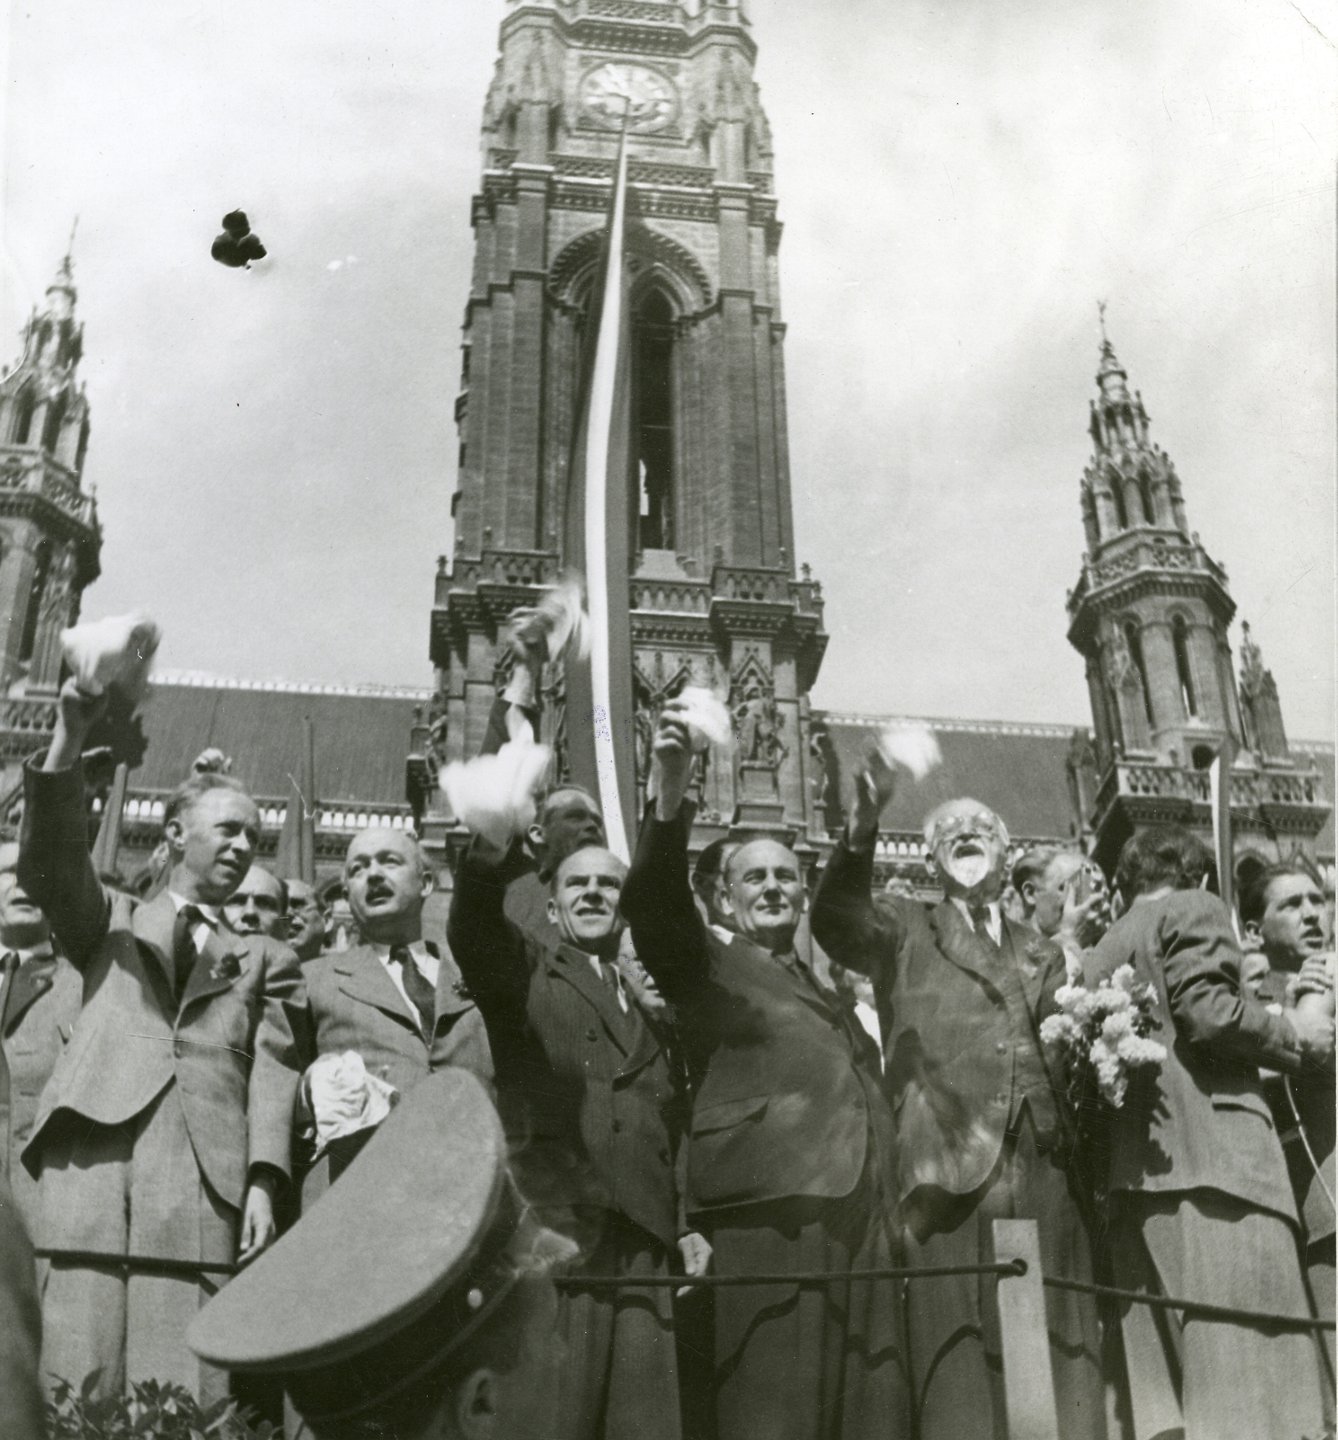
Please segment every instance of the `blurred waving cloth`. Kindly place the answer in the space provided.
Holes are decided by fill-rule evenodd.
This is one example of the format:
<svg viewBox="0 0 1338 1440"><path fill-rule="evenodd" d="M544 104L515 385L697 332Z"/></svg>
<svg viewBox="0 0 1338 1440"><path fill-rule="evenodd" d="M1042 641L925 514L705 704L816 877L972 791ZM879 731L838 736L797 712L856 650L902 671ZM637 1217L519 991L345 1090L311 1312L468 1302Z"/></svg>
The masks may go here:
<svg viewBox="0 0 1338 1440"><path fill-rule="evenodd" d="M634 721L630 607L630 327L624 247L627 181L626 134L618 155L601 278L594 290L588 336L594 337L583 365L582 403L574 440L565 510L564 562L585 575L591 636L588 659L569 652L566 664L566 728L571 782L587 786L598 799L611 851L630 860L629 836L635 833Z"/></svg>

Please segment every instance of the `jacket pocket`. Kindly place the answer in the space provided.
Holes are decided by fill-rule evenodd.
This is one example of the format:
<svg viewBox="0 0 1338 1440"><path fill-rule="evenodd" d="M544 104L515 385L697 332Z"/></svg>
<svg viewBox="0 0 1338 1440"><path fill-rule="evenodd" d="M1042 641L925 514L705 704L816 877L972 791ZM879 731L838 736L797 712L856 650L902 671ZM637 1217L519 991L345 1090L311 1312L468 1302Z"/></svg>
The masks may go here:
<svg viewBox="0 0 1338 1440"><path fill-rule="evenodd" d="M698 1136L729 1129L746 1121L757 1119L766 1111L770 1097L767 1093L717 1103L697 1108L692 1119L692 1135Z"/></svg>

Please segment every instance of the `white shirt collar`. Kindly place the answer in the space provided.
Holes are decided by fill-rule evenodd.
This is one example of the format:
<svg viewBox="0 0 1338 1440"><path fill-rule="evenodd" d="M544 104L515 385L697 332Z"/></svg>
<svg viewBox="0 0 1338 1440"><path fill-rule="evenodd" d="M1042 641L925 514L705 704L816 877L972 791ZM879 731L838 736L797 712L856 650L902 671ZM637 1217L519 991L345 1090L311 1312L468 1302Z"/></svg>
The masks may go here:
<svg viewBox="0 0 1338 1440"><path fill-rule="evenodd" d="M212 928L217 928L219 921L219 911L218 907L198 901L188 900L175 891L168 891L178 915L186 905L192 905L200 914L202 920Z"/></svg>
<svg viewBox="0 0 1338 1440"><path fill-rule="evenodd" d="M1002 915L1000 901L986 902L984 907L987 912L986 926L990 937L997 944L1002 944ZM970 906L966 900L959 896L952 896L952 902L971 926L975 928Z"/></svg>

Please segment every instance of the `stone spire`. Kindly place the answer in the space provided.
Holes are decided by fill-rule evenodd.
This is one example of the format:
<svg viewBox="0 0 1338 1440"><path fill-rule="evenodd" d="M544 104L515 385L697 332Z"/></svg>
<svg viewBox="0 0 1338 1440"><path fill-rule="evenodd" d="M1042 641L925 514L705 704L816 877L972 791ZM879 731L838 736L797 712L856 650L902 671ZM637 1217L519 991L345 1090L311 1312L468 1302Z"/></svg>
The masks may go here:
<svg viewBox="0 0 1338 1440"><path fill-rule="evenodd" d="M1290 756L1277 688L1272 672L1265 668L1260 648L1252 637L1249 622L1243 622L1240 654L1239 697L1247 744L1264 760L1287 760Z"/></svg>
<svg viewBox="0 0 1338 1440"><path fill-rule="evenodd" d="M1149 438L1150 419L1139 391L1130 392L1127 372L1119 360L1105 328L1105 302L1100 305L1101 342L1096 376L1097 396L1090 402L1088 428L1094 452L1083 477L1081 492L1082 514L1089 551L1095 553L1104 543L1133 528L1148 527L1189 535L1181 484L1170 457Z"/></svg>

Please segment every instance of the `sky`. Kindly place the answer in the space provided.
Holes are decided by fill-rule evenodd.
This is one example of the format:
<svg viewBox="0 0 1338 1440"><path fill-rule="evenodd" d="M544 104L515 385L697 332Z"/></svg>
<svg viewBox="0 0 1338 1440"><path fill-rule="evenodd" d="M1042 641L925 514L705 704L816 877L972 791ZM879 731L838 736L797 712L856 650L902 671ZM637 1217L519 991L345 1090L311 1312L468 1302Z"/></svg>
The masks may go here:
<svg viewBox="0 0 1338 1440"><path fill-rule="evenodd" d="M1083 539L1078 501L1104 299L1112 341L1182 478L1191 525L1229 573L1232 593L1275 674L1292 735L1327 739L1334 725L1335 346L1333 66L1338 0L847 0L751 0L759 80L775 138L797 556L824 582L830 643L814 702L840 710L1077 723L1090 719L1080 657L1067 645L1064 597L1079 575ZM479 123L503 0L116 0L13 0L6 91L0 361L17 359L17 329L50 280L78 213L74 260L93 432L84 478L96 488L104 531L103 576L85 594L87 618L143 607L162 622L164 669L331 683L431 684L427 645L436 555L449 552L459 334L473 249L468 206L479 180ZM244 207L272 257L250 273L223 269L208 258L221 214Z"/></svg>

